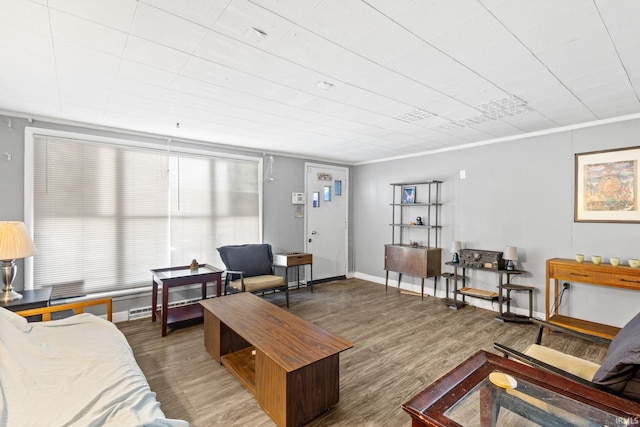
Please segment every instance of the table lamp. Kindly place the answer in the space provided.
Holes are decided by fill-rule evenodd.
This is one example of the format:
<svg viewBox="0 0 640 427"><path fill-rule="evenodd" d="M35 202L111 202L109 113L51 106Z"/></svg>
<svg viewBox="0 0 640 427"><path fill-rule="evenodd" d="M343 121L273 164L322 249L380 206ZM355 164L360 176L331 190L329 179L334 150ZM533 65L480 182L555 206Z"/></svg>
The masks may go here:
<svg viewBox="0 0 640 427"><path fill-rule="evenodd" d="M518 257L517 252L517 248L514 246L507 246L504 251L503 258L507 261L506 264L506 270L511 271L515 270L515 261L517 261Z"/></svg>
<svg viewBox="0 0 640 427"><path fill-rule="evenodd" d="M4 221L0 223L0 276L4 285L4 290L0 298L4 303L22 298L22 295L14 291L11 285L17 273L17 267L14 260L36 255L37 250L23 222L8 221Z"/></svg>
<svg viewBox="0 0 640 427"><path fill-rule="evenodd" d="M461 242L459 241L453 241L451 246L452 258L452 263L459 263L459 254L461 250Z"/></svg>

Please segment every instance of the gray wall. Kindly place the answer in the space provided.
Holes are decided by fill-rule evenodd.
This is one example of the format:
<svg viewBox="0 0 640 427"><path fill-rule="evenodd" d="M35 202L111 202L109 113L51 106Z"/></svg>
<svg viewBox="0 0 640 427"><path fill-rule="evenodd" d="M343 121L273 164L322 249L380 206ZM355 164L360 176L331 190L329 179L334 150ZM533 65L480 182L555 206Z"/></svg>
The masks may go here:
<svg viewBox="0 0 640 427"><path fill-rule="evenodd" d="M0 203L0 221L13 220L24 221L24 131L26 126L59 130L141 141L166 145L166 138L141 136L38 121L30 123L25 119L0 115L0 186L2 196ZM294 218L294 207L291 203L291 192L304 192L305 161L312 161L318 163L318 159L305 159L274 155L274 168L273 181L265 183L263 187L263 240L273 245L274 252L293 251L300 251L304 249L304 218ZM214 147L196 142L174 142L174 146L178 146L247 156L262 157L262 153L230 149L226 147ZM114 311L135 307L149 305L150 301L146 295L142 299L125 302L114 301ZM24 285L24 261L17 261L19 272L14 282L14 288L21 290ZM11 153L11 162L3 153ZM349 265L353 270L353 261L349 260Z"/></svg>
<svg viewBox="0 0 640 427"><path fill-rule="evenodd" d="M640 121L634 120L548 135L381 163L361 165L356 168L354 207L355 212L354 235L357 276L384 283L384 244L390 243L391 199L391 182L443 180L442 235L443 263L451 259L449 250L452 240L461 240L463 248L503 251L506 245L518 246L518 268L529 272L516 278L513 283L535 286L534 310L544 314L545 260L556 257L573 258L575 253L603 256L604 260L616 255L626 263L627 258L640 258L640 224L602 223L573 223L574 154L579 153L639 145ZM572 287L561 310L565 314L613 325L621 326L635 314L640 306L640 292L577 285ZM495 273L472 271L470 286L495 291L498 279ZM402 286L419 292L418 280L404 276ZM522 308L527 307L526 294L522 293L515 297L514 306ZM475 305L498 309L481 300L468 299ZM459 170L466 170L466 179L460 180ZM429 279L427 288L432 293L433 281ZM439 288L439 297L445 292L443 283ZM452 271L451 267L443 265L443 271Z"/></svg>

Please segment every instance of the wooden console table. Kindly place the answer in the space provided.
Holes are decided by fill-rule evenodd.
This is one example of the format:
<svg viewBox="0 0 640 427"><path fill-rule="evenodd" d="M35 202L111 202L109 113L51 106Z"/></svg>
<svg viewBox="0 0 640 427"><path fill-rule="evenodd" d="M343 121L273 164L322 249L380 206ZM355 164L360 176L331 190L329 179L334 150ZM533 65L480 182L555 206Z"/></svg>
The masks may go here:
<svg viewBox="0 0 640 427"><path fill-rule="evenodd" d="M608 287L619 288L640 291L640 269L622 265L614 266L607 264L595 264L588 262L579 263L574 260L568 259L553 258L546 261L546 321L563 326L574 330L609 339L613 339L621 328L562 315L558 313L557 301L560 289L559 282L564 281ZM550 288L553 281L553 289Z"/></svg>
<svg viewBox="0 0 640 427"><path fill-rule="evenodd" d="M402 244L387 244L385 247L385 267L386 273L385 286L385 290L387 290L389 271L394 271L399 273L398 278L398 290L400 290L400 285L402 273L421 278L421 296L424 300L424 282L425 278L433 277L435 281L441 272L441 248L428 247L422 246L414 246Z"/></svg>
<svg viewBox="0 0 640 427"><path fill-rule="evenodd" d="M246 292L200 301L204 309L204 347L214 359L221 363L255 395L258 403L278 426L301 426L326 410L339 401L339 353L353 347L353 343L300 318L289 312L250 293Z"/></svg>

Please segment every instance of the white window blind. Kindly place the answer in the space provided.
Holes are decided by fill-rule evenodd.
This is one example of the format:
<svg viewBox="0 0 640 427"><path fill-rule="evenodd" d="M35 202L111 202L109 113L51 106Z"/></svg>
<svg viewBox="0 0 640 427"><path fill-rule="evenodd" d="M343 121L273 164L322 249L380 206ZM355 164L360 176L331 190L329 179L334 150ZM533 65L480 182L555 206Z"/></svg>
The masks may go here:
<svg viewBox="0 0 640 427"><path fill-rule="evenodd" d="M180 153L141 147L37 135L34 139L34 170L33 231L38 253L33 262L34 288L53 285L59 288L67 288L67 296L148 286L152 283L150 269L189 264L192 259L222 267L216 247L227 244L260 242L259 161L186 153Z"/></svg>

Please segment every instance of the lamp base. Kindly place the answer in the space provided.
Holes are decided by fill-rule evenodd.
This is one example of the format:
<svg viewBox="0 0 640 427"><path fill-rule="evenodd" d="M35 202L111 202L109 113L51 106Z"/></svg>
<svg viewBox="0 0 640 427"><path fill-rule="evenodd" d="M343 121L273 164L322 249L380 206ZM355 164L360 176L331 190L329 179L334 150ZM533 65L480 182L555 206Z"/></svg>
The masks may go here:
<svg viewBox="0 0 640 427"><path fill-rule="evenodd" d="M2 291L2 295L0 297L0 301L5 302L5 303L23 298L23 295L20 294L11 289L11 290L6 291Z"/></svg>
<svg viewBox="0 0 640 427"><path fill-rule="evenodd" d="M0 300L4 302L8 302L20 299L24 296L14 291L11 285L14 279L17 272L17 268L13 260L2 260L0 263L0 277L4 286L4 288L0 296Z"/></svg>

